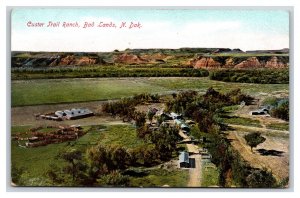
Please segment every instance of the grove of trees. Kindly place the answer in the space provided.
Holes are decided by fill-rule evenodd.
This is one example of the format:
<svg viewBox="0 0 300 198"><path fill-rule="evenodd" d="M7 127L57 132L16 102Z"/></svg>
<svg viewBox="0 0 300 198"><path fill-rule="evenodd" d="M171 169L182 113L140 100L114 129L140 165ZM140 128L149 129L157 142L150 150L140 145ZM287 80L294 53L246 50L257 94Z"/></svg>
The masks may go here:
<svg viewBox="0 0 300 198"><path fill-rule="evenodd" d="M227 82L233 82L248 83L269 84L288 84L289 82L289 70L287 69L279 69L281 70L275 69L258 69L252 70L254 69L240 70L229 69L227 70L221 70L211 71L209 75L209 76L211 80L215 80Z"/></svg>

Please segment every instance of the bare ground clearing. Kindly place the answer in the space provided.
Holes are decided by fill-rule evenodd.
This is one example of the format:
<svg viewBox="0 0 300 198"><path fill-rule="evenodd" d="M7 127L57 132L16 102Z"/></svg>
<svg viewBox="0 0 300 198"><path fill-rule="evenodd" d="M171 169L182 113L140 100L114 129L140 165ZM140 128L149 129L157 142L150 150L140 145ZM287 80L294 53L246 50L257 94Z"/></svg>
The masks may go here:
<svg viewBox="0 0 300 198"><path fill-rule="evenodd" d="M31 106L15 107L11 107L11 124L12 126L16 125L20 126L29 125L35 125L33 126L40 125L67 125L78 124L83 126L85 125L106 124L104 123L119 124L124 123L119 119L113 118L110 116L102 114L95 116L81 119L73 120L55 121L40 119L37 120L34 115L43 113L52 112L59 110L62 110L76 108L84 108L82 107L88 108L92 111L97 113L100 112L101 106L105 101L95 101L91 102L76 103L62 104L40 105Z"/></svg>
<svg viewBox="0 0 300 198"><path fill-rule="evenodd" d="M71 103L61 104L37 105L32 106L12 107L11 110L11 124L20 126L29 125L59 125L63 124L70 125L74 124L87 125L92 125L104 123L124 123L119 119L113 118L110 116L101 112L101 107L103 103L108 101L94 101L92 102ZM80 119L74 120L54 121L41 119L37 120L34 115L37 114L42 114L50 112L54 112L58 110L72 109L73 108L87 108L97 114L96 116ZM154 108L162 109L165 105L162 103L150 103L152 104L139 105L135 108L139 111L142 111L146 113L150 107Z"/></svg>

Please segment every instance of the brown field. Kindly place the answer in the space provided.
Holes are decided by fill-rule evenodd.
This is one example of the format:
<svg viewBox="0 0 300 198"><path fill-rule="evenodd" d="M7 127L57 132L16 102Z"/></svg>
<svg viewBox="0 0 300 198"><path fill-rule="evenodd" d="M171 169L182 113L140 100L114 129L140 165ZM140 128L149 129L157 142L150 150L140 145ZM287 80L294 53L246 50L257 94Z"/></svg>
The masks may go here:
<svg viewBox="0 0 300 198"><path fill-rule="evenodd" d="M286 179L289 175L289 131L281 130L267 129L265 125L272 123L288 123L282 120L270 117L264 116L252 116L247 113L251 110L254 110L258 105L253 105L249 106L245 106L243 109L240 109L233 114L240 117L250 118L254 120L259 120L262 127L258 127L239 125L229 125L234 129L228 133L228 139L230 139L232 145L251 166L257 168L261 168L265 167L271 171L278 180ZM254 148L252 153L243 136L250 132L254 132L256 131L261 132L262 136L266 137L266 141Z"/></svg>
<svg viewBox="0 0 300 198"><path fill-rule="evenodd" d="M14 107L11 108L11 126L18 125L18 126L31 125L37 126L44 125L70 125L74 124L78 125L78 124L83 126L86 125L95 125L101 123L107 123L118 124L122 123L123 120L110 117L111 116L101 114L101 104L103 104L103 101L96 101L92 102L75 103L65 104L39 105L34 106ZM82 107L88 108L96 114L96 116L75 120L53 121L52 120L36 119L35 114L42 114L52 112L59 110L62 110L76 108L84 108Z"/></svg>

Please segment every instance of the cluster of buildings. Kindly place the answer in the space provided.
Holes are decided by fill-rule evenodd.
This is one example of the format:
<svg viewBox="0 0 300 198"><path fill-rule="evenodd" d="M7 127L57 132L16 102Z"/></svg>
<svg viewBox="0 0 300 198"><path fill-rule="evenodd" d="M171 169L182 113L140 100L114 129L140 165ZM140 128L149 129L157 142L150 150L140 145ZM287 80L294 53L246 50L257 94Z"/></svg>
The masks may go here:
<svg viewBox="0 0 300 198"><path fill-rule="evenodd" d="M161 116L165 122L170 123L170 121L173 121L173 124L180 129L186 134L190 132L190 128L186 122L183 118L183 116L179 114L173 112L169 113L166 113L162 111L157 110L155 111L157 116ZM190 125L191 124L195 122L189 121ZM149 111L153 111L152 109Z"/></svg>

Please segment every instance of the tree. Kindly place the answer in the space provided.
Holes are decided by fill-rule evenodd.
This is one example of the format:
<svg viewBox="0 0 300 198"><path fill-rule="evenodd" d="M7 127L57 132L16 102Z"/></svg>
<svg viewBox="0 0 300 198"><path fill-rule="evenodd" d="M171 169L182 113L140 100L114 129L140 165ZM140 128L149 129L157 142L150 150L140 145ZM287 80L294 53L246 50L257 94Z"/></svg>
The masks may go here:
<svg viewBox="0 0 300 198"><path fill-rule="evenodd" d="M59 168L56 164L52 163L49 165L49 169L45 172L45 174L50 180L53 186L54 185L61 185L82 186L80 185L86 186L90 184L89 179L87 175L87 166L84 159L81 151L74 149L67 149L69 150L64 150L60 151L58 155L57 154L56 159L61 159L65 161L64 166Z"/></svg>
<svg viewBox="0 0 300 198"><path fill-rule="evenodd" d="M77 182L77 183L81 183L78 181L81 180L81 176L83 176L86 169L86 165L83 163L82 156L82 152L78 150L75 149L69 150L61 152L58 157L69 163L64 167L63 168L64 172L72 176L72 180L73 184Z"/></svg>
<svg viewBox="0 0 300 198"><path fill-rule="evenodd" d="M145 166L152 166L154 164L158 157L158 152L156 148L148 146L145 146L143 150L142 151L144 163Z"/></svg>
<svg viewBox="0 0 300 198"><path fill-rule="evenodd" d="M88 162L89 168L89 176L95 181L102 175L107 173L108 171L107 165L108 161L108 156L106 148L100 144L97 145L92 147L88 149L86 153L86 157Z"/></svg>
<svg viewBox="0 0 300 198"><path fill-rule="evenodd" d="M114 146L107 150L110 155L109 155L111 163L112 163L111 167L113 167L110 169L117 169L124 170L130 163L130 156L126 150L122 147L118 146Z"/></svg>
<svg viewBox="0 0 300 198"><path fill-rule="evenodd" d="M134 119L136 123L136 127L138 128L144 126L144 125L146 122L146 114L142 112L135 111L134 114Z"/></svg>
<svg viewBox="0 0 300 198"><path fill-rule="evenodd" d="M156 113L157 112L153 109L149 109L148 113L147 114L148 120L149 118L150 123L152 123L153 118Z"/></svg>
<svg viewBox="0 0 300 198"><path fill-rule="evenodd" d="M257 169L259 170L254 170L252 173L247 176L246 180L248 184L249 187L258 188L269 188L274 187L276 183L276 179L273 176L271 172L269 172L265 167L263 170Z"/></svg>
<svg viewBox="0 0 300 198"><path fill-rule="evenodd" d="M60 168L56 165L56 164L52 163L49 165L50 169L46 171L46 176L48 176L51 181L53 186L58 184L62 184L64 182L64 178L62 176Z"/></svg>
<svg viewBox="0 0 300 198"><path fill-rule="evenodd" d="M167 160L171 158L172 156L172 152L175 151L177 141L180 140L180 136L178 134L178 129L174 127L170 127L162 126L157 130L152 132L149 137L152 143L153 142L155 144L155 148L159 154L161 160Z"/></svg>
<svg viewBox="0 0 300 198"><path fill-rule="evenodd" d="M245 139L247 143L251 148L252 153L253 151L253 147L255 147L260 144L264 142L266 139L265 137L261 136L262 135L258 132L253 132L255 133L250 133L244 136Z"/></svg>
<svg viewBox="0 0 300 198"><path fill-rule="evenodd" d="M113 171L110 173L101 177L102 178L97 179L97 184L101 186L109 186L113 187L120 186L125 187L123 186L128 186L129 182L129 177L127 176L122 175L118 170L114 171Z"/></svg>
<svg viewBox="0 0 300 198"><path fill-rule="evenodd" d="M274 117L279 118L284 120L289 121L289 101L286 101L282 102L282 103L278 105L278 107L272 109L271 112L271 116Z"/></svg>

